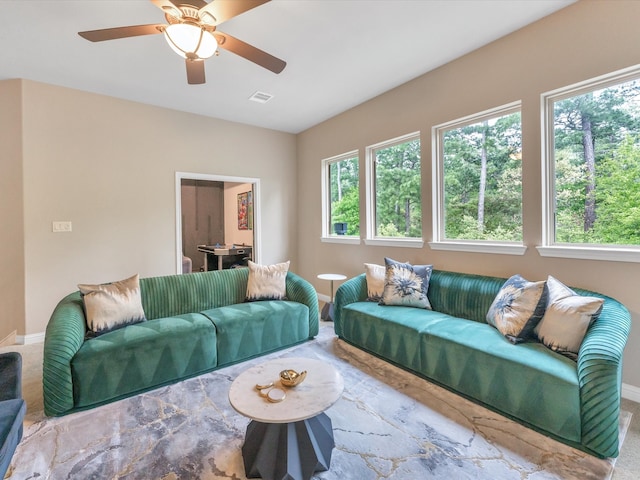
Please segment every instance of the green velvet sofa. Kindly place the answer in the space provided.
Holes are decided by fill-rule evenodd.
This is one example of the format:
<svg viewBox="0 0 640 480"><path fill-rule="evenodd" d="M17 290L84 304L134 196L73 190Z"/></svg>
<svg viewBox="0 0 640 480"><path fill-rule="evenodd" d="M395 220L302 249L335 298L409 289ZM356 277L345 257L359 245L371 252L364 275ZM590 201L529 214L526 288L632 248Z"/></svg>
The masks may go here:
<svg viewBox="0 0 640 480"><path fill-rule="evenodd" d="M245 302L249 269L235 269L140 279L141 300L147 321L127 326L93 338L88 338L83 302L79 292L72 293L60 301L53 313L45 333L43 372L44 409L47 416L58 416L94 407L296 344L315 337L319 328L317 295L312 285L296 274L288 271L286 279L286 300Z"/></svg>
<svg viewBox="0 0 640 480"><path fill-rule="evenodd" d="M486 322L486 315L496 295L507 279L434 270L429 283L428 296L433 310L396 306L383 306L367 300L367 286L365 273L346 281L337 290L335 298L334 329L339 338L555 439L599 457L614 457L618 456L621 388L622 356L630 328L629 311L615 299L576 288L576 293L605 298L600 316L590 327L580 348L577 362L561 355L536 342L512 344Z"/></svg>

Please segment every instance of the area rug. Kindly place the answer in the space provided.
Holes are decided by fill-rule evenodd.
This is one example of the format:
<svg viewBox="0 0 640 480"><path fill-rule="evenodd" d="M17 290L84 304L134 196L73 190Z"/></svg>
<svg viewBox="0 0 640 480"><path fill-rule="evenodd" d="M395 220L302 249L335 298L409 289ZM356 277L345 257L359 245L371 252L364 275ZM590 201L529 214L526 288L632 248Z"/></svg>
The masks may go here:
<svg viewBox="0 0 640 480"><path fill-rule="evenodd" d="M227 393L233 379L250 366L278 357L311 357L332 364L341 372L345 382L344 396L326 412L332 420L336 445L329 470L313 477L321 480L442 479L540 480L545 479L609 479L613 470L613 459L598 459L550 439L336 339L331 324L322 326L320 335L313 341L111 404L59 418L42 417L25 429L25 435L14 456L12 480L41 479L152 479L167 480L188 479L245 479L241 450L248 420L235 412L228 402ZM632 415L624 411L620 418L623 439Z"/></svg>

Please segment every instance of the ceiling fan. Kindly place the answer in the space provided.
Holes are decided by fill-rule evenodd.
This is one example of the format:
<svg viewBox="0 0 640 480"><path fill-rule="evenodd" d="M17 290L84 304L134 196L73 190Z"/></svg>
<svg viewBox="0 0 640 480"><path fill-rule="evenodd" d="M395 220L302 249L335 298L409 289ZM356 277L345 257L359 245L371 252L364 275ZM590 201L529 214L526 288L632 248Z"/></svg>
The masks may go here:
<svg viewBox="0 0 640 480"><path fill-rule="evenodd" d="M219 47L238 55L277 74L285 68L286 62L232 36L218 31L217 26L226 21L249 10L266 3L271 0L214 0L208 3L203 0L149 0L163 11L168 24L150 24L120 27L80 32L78 34L82 37L93 42L97 42L115 39L163 33L171 48L185 59L188 84L205 84L204 60L216 54Z"/></svg>

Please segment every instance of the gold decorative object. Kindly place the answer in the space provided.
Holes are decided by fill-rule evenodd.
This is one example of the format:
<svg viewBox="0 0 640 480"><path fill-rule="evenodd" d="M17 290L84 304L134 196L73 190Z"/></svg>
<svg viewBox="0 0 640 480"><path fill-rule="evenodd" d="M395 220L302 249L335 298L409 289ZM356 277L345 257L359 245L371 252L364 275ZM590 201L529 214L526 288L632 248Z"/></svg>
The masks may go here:
<svg viewBox="0 0 640 480"><path fill-rule="evenodd" d="M286 398L286 394L285 391L279 388L271 388L268 392L267 396L266 397L268 401L274 403L278 403L282 401Z"/></svg>
<svg viewBox="0 0 640 480"><path fill-rule="evenodd" d="M280 381L282 385L289 387L294 387L300 384L306 378L307 372L303 371L299 373L292 369L288 369L280 372Z"/></svg>

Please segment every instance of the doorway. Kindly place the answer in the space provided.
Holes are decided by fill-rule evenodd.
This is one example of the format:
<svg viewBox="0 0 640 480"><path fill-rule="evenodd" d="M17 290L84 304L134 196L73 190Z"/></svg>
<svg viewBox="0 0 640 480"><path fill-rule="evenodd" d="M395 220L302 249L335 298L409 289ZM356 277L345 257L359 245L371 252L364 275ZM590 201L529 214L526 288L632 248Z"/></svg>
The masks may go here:
<svg viewBox="0 0 640 480"><path fill-rule="evenodd" d="M181 273L189 271L195 272L210 269L207 265L206 254L198 250L198 245L238 245L251 246L253 261L258 262L261 255L260 226L260 180L255 178L226 176L192 173L176 172L176 272Z"/></svg>

